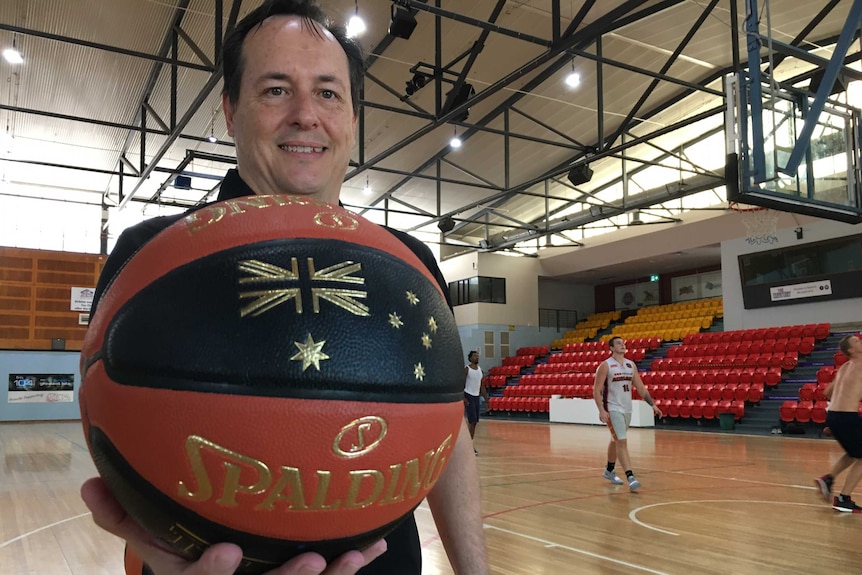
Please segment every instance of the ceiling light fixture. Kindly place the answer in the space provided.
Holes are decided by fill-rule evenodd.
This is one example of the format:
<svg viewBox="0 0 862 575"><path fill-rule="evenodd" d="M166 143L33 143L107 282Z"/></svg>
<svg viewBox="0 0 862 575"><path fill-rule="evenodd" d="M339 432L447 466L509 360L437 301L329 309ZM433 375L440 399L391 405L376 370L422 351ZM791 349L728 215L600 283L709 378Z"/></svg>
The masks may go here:
<svg viewBox="0 0 862 575"><path fill-rule="evenodd" d="M358 0L355 0L355 13L350 19L347 24L347 36L350 38L354 38L362 35L366 30L366 25L364 21L359 15Z"/></svg>
<svg viewBox="0 0 862 575"><path fill-rule="evenodd" d="M21 54L16 47L16 40L14 36L13 37L12 47L4 50L2 54L6 61L12 64L22 64L24 60Z"/></svg>
<svg viewBox="0 0 862 575"><path fill-rule="evenodd" d="M452 138L449 143L450 147L454 149L457 149L461 147L463 142L462 142L461 138L458 137L457 133L457 129L455 129L454 134Z"/></svg>
<svg viewBox="0 0 862 575"><path fill-rule="evenodd" d="M216 136L214 134L214 115L211 121L211 128L210 133L207 139L210 143L216 143L218 140Z"/></svg>
<svg viewBox="0 0 862 575"><path fill-rule="evenodd" d="M374 192L370 184L368 176L366 176L366 184L364 188L363 189L363 193L366 195L370 195Z"/></svg>
<svg viewBox="0 0 862 575"><path fill-rule="evenodd" d="M571 64L571 71L567 77L565 78L565 82L568 87L573 88L577 87L580 82L580 76L575 72L574 63L574 59L572 59Z"/></svg>

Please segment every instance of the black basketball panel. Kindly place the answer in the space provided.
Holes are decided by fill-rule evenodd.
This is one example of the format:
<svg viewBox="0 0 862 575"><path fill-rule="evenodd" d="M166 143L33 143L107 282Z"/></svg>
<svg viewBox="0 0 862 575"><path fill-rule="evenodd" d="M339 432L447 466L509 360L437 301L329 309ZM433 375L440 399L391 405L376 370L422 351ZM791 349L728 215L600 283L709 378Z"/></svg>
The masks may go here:
<svg viewBox="0 0 862 575"><path fill-rule="evenodd" d="M450 309L434 283L412 266L382 251L337 240L287 239L242 246L198 259L156 280L133 296L113 318L106 333L102 357L111 380L123 384L204 391L377 401L384 396L390 401L428 402L459 401L463 386L460 337Z"/></svg>

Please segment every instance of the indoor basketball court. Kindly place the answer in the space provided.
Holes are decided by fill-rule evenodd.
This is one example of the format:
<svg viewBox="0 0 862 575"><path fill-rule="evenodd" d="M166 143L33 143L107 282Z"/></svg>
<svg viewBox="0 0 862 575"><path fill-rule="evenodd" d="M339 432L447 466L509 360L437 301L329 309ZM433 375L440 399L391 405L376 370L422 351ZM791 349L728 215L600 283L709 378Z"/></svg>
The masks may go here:
<svg viewBox="0 0 862 575"><path fill-rule="evenodd" d="M634 469L644 486L635 494L602 478L608 432L599 426L499 421L486 417L477 428L483 514L491 573L510 575L563 574L603 575L620 574L687 575L691 573L757 575L862 573L862 524L855 515L836 513L820 497L811 480L827 470L841 449L832 441L631 429L629 441ZM111 575L122 572L122 542L95 526L78 494L81 482L96 474L78 422L23 424L6 428L0 442L8 464L0 468L0 574ZM423 503L415 512L423 548L423 575L452 575L427 504Z"/></svg>
<svg viewBox="0 0 862 575"><path fill-rule="evenodd" d="M517 73L499 72L495 83L479 88L479 99L470 84L465 84L472 61L478 58L488 32L509 30L493 22L504 10L523 9L529 22L548 16L538 2L498 2L488 23L477 20L482 36L459 60L474 52L449 99L448 111L425 111L418 103L423 96L430 107L431 89L407 100L433 78L443 77L442 61L432 66L421 61L414 41L410 55L383 55L389 40L375 45L373 59L380 59L377 70L401 66L385 80L400 87L408 77L407 91L403 96L383 81L369 82L366 106L372 114L399 113L395 120L369 121L369 125L402 128L406 131L396 138L381 129L365 136L363 115L358 159L345 181L347 205L370 215L395 228L422 232L453 258L469 252L473 269L448 284L467 283L487 272L505 284L504 266L512 288L515 274L529 275L514 263L507 266L490 259L496 253L544 258L547 268L530 267L530 280L559 277L589 288L590 297L604 289L610 293L628 279L611 276L611 262L619 269L665 258L667 273L716 273L723 282L727 321L721 326L750 327L745 323L772 324L788 302L765 301L770 289L753 265L748 278L743 265L755 256L794 255L811 256L839 234L837 225L862 223L862 112L857 101L851 102L849 94L862 84L862 71L848 69L845 60L852 41L858 43L859 24L862 19L862 0L853 0L843 28L838 31L830 12L839 2L823 2L825 8L806 6L810 21L793 41L768 22L770 3L766 0L735 1L712 13L718 2L600 2L572 3L569 7L571 30L560 30L561 2L554 2L550 16L557 24L545 31L553 37L546 47L538 36L532 38L548 58L558 58L547 74L575 72L575 55L600 65L583 74L597 77L598 96L577 97L578 104L555 110L539 121L513 107L523 93L527 94L542 83L544 72L531 79L527 76L542 65L539 56ZM721 431L705 433L654 428L630 429L628 443L634 470L643 487L635 494L602 478L609 435L605 426L530 421L489 414L477 428L475 442L480 481L483 524L491 573L502 575L620 575L627 574L678 575L700 574L711 575L862 574L862 518L834 511L822 498L812 479L827 472L843 451L832 439L751 435ZM2 426L0 451L6 459L0 469L0 575L115 575L123 572L123 542L95 525L79 494L82 482L98 475L80 421L59 421L43 416L44 421L14 420L22 422ZM224 132L218 110L219 93L212 91L218 79L211 61L200 64L185 62L186 67L213 74L202 86L197 101L200 113L191 110L177 121L176 101L170 101L170 127L152 128L152 122L162 123L146 99L140 105L140 126L102 120L88 122L127 131L126 142L114 165L90 169L93 175L117 177L99 193L99 205L104 208L103 229L108 229L108 211L117 223L116 213L139 195L162 215L162 209L183 210L211 198L218 189L223 165L237 164L232 157L196 149L184 156L170 155L171 146L182 138L216 150L232 144L216 137ZM674 227L681 236L686 225L695 226L710 238L690 248L712 248L720 255L709 264L678 264L687 254L673 242L655 239L654 243L663 243L661 255L628 255L632 261L604 261L602 241L589 246L600 226L623 232L622 241L647 243L652 231L636 236L632 230L645 223L654 226L655 238ZM460 342L464 348L499 351L499 357L488 358L489 367L519 347L518 336L526 332L538 338L543 327L540 321L495 317L493 322L477 312L467 325L450 326L453 333L472 333ZM427 502L422 502L415 512L423 553L423 575L454 575ZM679 17L679 22L698 22L688 33L678 30L667 33L686 38L677 46L659 47L662 61L673 54L659 73L652 69L662 67L657 54L635 55L651 42L654 29L665 31L652 18L673 7L693 10ZM621 5L597 21L609 27L597 36L607 35L606 48L585 51L593 43L558 45L559 40L581 33L573 9L581 3L578 19L594 6ZM712 39L732 35L736 44L732 72L706 49L698 59L688 55L685 66L693 66L678 79L668 72L683 51L700 54L701 48L686 46L692 38L706 45ZM726 148L719 144L711 155L728 161L723 166L701 167L686 157L704 134L695 138L688 130L717 134L724 128ZM680 121L670 107L681 93L671 93L660 81L713 97L711 110L695 113L705 102L684 102L690 109ZM628 42L618 52L613 50L615 41L622 47L623 31L614 33L609 24L624 26L623 14L645 6L634 21L645 34L644 39ZM638 60L642 57L655 59L634 70L646 77L636 84L626 84L609 75L604 81L602 67L632 68L626 58ZM555 142L529 135L510 157L509 140L509 112L524 133L537 129L533 123L562 140ZM375 164L419 141L439 127L440 143L411 153L410 161L399 158L398 168ZM604 82L637 97L642 90L644 96L632 107L606 110L603 100ZM418 2L411 17L420 11L439 20L440 12L461 25L471 16L442 10L440 3ZM714 222L726 212L733 212L745 234L706 234L704 230L728 226ZM651 168L665 169L674 176L653 186L638 184L631 176ZM824 19L830 26L817 38L830 46L830 55L817 48L798 46ZM769 74L787 57L814 67L778 78ZM8 115L39 115L38 105L18 106L7 102L0 107ZM505 136L505 146L497 157L479 157L476 150L491 149L488 138ZM407 179L436 179L436 188L406 188L401 200L395 197ZM146 157L147 131L165 139L156 159ZM523 76L525 80L506 97L508 103L499 105L489 97ZM475 144L459 152L466 169L445 158L452 148L461 148L459 135ZM637 274L659 285L659 271L669 294L670 280L656 262L656 269ZM533 174L539 146L553 145L555 153ZM129 423L107 400L101 407L123 428ZM834 97L833 87L848 79L857 81L842 99ZM169 43L165 42L164 56L148 56L155 62L177 66L176 46L172 59L167 57ZM0 30L26 36L24 25L0 22ZM128 424L125 437L136 448L141 427ZM370 3L387 23L391 2ZM131 192L121 184L129 169L139 181ZM684 203L684 199L699 193L716 195L704 203ZM372 102L372 95L393 98L405 108ZM160 310L168 317L145 340L158 341L171 311ZM35 171L42 159L9 159ZM153 449L141 449L154 468L162 461ZM7 118L5 154L12 155L12 131ZM327 357L307 351L302 368ZM741 16L735 11L745 3L744 10L764 16L762 21ZM455 348L446 358L460 371L461 356ZM745 40L751 40L747 72L738 58L746 52ZM719 29L698 39L695 32L703 24ZM70 166L53 162L40 167L44 170L67 170ZM344 308L362 307L349 297L338 300ZM781 25L789 30L795 16L787 10ZM413 340L431 349L430 337L424 333ZM233 342L224 339L221 358L230 355ZM177 99L176 68L169 97L165 101ZM834 286L856 289L856 276ZM195 300L201 292L187 293L189 303L215 309ZM503 131L489 124L503 111ZM803 244L793 243L792 230L798 243L808 233L816 241ZM59 119L76 122L82 119L55 111ZM100 240L100 254L108 252L107 233ZM507 303L503 301L464 301L460 302L479 305ZM188 123L204 135L182 134ZM449 418L460 425L460 403ZM636 156L649 145L658 148L640 159ZM266 365L273 355L265 355L251 365ZM340 1L340 5L359 11L359 3ZM139 496L136 503L143 508L151 504L151 500ZM837 227L815 227L814 217ZM168 349L182 349L183 342L172 344L164 337ZM428 122L423 127L407 128L409 121ZM500 341L485 325L499 326ZM734 18L745 26L744 32L729 24ZM658 138L678 131L672 141L662 142ZM524 35L512 29L505 36L515 39ZM151 1L144 6L155 11L162 3ZM595 110L581 104L599 98ZM169 301L170 293L152 298L157 302ZM401 320L396 314L389 326L398 329ZM130 158L140 157L140 168L125 157L128 150ZM526 298L516 305L540 307ZM684 212L699 212L698 218L683 218ZM140 406L132 401L124 402L131 412ZM436 105L439 109L442 86L437 86ZM393 20L398 11L399 2L391 4ZM427 176L436 161L437 178ZM843 486L844 476L837 477L836 492ZM841 320L858 321L855 311ZM715 218L702 216L712 210L722 215ZM603 265L585 265L590 256ZM412 165L410 172L402 172L400 163ZM469 105L473 107L473 120L467 124ZM199 180L218 180L219 184L208 182L205 190ZM416 378L425 377L423 368L413 372ZM673 152L656 147L650 140L655 140ZM595 273L589 280L573 274ZM231 417L233 406L226 407L224 417ZM418 32L430 38L430 26ZM369 357L363 365L372 365L378 357ZM390 222L390 199L400 207L392 210ZM510 183L510 160L516 161ZM844 304L857 302L842 294ZM458 144L445 144L451 134ZM626 252L621 243L614 250L618 253ZM804 215L805 230L796 218ZM148 414L142 410L133 416L143 418ZM607 192L620 187L620 196ZM625 167L628 160L641 165ZM150 174L163 175L148 182ZM548 254L553 247L557 262ZM140 131L140 145L133 137ZM309 333L307 347L314 345ZM796 220L797 230L787 223ZM802 322L798 317L782 320ZM178 15L186 12L177 6ZM52 33L54 39L66 39Z"/></svg>

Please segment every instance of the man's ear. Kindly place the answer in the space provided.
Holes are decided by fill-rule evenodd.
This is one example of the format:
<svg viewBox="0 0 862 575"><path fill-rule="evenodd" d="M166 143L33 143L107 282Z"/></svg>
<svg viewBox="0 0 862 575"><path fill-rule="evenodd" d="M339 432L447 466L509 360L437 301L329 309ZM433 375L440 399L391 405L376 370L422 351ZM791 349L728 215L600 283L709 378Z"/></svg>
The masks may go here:
<svg viewBox="0 0 862 575"><path fill-rule="evenodd" d="M230 101L229 97L227 93L222 93L222 106L227 128L228 133L232 138L234 137L233 120L234 113L235 111L233 106Z"/></svg>

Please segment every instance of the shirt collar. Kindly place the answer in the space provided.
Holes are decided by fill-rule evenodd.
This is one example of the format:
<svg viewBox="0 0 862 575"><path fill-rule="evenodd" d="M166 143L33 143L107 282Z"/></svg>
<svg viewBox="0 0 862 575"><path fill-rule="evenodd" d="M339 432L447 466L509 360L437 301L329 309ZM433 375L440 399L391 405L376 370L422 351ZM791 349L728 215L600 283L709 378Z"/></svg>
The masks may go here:
<svg viewBox="0 0 862 575"><path fill-rule="evenodd" d="M237 169L229 169L222 181L218 196L216 201L221 201L248 196L255 195L255 191L242 179ZM339 199L339 206L344 206Z"/></svg>

